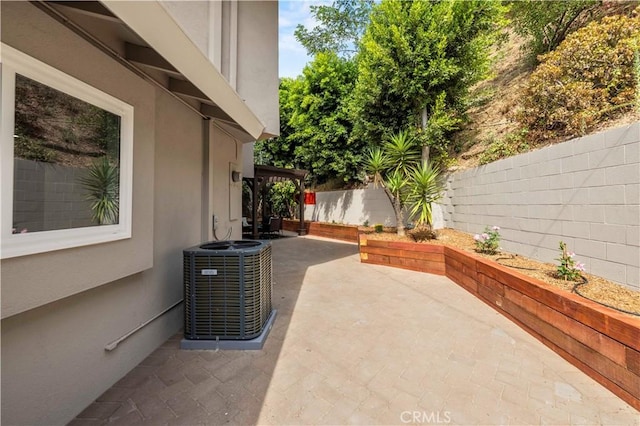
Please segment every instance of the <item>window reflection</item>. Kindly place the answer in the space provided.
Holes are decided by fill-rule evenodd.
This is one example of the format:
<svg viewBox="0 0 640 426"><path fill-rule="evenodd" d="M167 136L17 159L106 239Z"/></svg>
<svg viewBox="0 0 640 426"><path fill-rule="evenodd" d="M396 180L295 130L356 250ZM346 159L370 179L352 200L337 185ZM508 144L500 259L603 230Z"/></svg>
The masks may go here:
<svg viewBox="0 0 640 426"><path fill-rule="evenodd" d="M117 115L24 76L16 74L14 155L13 233L19 233L66 229L119 223L119 170L121 117Z"/></svg>

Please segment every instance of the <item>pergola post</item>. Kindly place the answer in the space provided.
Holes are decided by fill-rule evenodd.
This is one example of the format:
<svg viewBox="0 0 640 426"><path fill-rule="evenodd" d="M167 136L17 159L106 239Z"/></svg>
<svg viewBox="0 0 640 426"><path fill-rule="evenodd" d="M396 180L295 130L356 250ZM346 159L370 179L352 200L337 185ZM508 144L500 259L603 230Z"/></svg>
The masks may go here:
<svg viewBox="0 0 640 426"><path fill-rule="evenodd" d="M258 239L257 217L258 213L258 194L264 187L263 199L266 199L266 185L276 177L279 181L283 179L289 179L293 181L300 191L299 200L299 213L300 218L298 234L305 235L306 231L304 217L304 179L308 172L304 170L279 168L273 166L255 165L254 169L253 186L252 190L253 198L253 238ZM263 214L264 212L264 201L263 203Z"/></svg>
<svg viewBox="0 0 640 426"><path fill-rule="evenodd" d="M303 178L299 179L299 189L300 194L299 197L299 227L298 234L301 236L306 234L306 230L304 220L304 193L305 187Z"/></svg>

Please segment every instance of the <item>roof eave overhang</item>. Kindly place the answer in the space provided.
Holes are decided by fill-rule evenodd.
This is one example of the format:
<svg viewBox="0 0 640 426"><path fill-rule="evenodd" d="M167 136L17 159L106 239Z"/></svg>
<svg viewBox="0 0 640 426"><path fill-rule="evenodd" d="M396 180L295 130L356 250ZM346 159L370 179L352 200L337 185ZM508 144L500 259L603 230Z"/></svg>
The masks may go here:
<svg viewBox="0 0 640 426"><path fill-rule="evenodd" d="M102 2L106 7L174 67L181 74L227 114L249 135L256 140L266 138L265 126L234 90L230 86L222 75L215 67L193 43L162 5L155 1L128 1L108 0Z"/></svg>

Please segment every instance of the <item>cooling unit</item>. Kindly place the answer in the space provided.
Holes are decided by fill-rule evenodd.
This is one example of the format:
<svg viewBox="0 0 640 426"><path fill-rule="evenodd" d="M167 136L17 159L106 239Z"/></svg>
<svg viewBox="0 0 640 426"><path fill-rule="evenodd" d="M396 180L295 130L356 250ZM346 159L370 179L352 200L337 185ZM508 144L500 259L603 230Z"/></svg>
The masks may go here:
<svg viewBox="0 0 640 426"><path fill-rule="evenodd" d="M184 349L260 349L272 325L276 312L271 305L272 277L272 248L270 242L262 241L240 240L242 241L221 241L211 242L184 250L184 311L185 315L184 338L180 346Z"/></svg>

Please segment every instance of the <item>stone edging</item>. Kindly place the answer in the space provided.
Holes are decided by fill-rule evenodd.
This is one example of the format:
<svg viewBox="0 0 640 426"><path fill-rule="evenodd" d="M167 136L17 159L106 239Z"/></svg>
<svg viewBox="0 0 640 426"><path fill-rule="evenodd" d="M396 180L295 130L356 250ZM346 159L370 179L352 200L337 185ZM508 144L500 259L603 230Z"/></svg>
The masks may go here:
<svg viewBox="0 0 640 426"><path fill-rule="evenodd" d="M568 361L635 408L640 410L640 320L605 307L574 294L560 290L485 258L449 246L375 240L368 239L366 235L360 234L359 247L361 262L402 268L446 276L490 306L513 321Z"/></svg>

